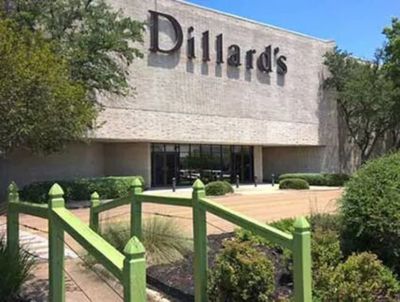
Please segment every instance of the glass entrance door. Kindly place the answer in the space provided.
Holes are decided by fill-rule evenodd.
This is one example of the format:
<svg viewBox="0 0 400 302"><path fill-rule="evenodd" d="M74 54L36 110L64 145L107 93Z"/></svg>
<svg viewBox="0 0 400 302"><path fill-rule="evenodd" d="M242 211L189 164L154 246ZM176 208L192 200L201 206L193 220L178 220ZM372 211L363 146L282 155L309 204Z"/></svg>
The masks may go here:
<svg viewBox="0 0 400 302"><path fill-rule="evenodd" d="M253 181L253 147L247 146L200 145L156 144L152 144L152 186L171 186L173 177L175 177L178 185L190 185L199 177L204 183L220 179L228 180L235 184L237 175L238 175L241 183L247 183Z"/></svg>
<svg viewBox="0 0 400 302"><path fill-rule="evenodd" d="M177 177L178 159L179 154L175 151L166 150L164 145L160 145L162 146L156 145L156 148L153 147L152 158L152 186L172 186L172 178Z"/></svg>

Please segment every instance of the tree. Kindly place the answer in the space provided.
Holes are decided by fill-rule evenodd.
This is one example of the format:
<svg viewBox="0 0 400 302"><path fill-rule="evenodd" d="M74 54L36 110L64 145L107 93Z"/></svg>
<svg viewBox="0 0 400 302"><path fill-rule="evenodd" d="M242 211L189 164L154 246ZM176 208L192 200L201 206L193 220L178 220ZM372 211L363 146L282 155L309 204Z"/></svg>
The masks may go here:
<svg viewBox="0 0 400 302"><path fill-rule="evenodd" d="M387 73L391 80L395 83L397 91L397 102L400 106L400 45L400 20L393 17L391 26L385 28L383 32L386 37L386 42L383 49L384 59L384 67ZM398 150L400 149L400 117L399 120L398 126L391 130L391 134L393 143L393 147Z"/></svg>
<svg viewBox="0 0 400 302"><path fill-rule="evenodd" d="M39 1L25 0L7 0L13 2L12 9L7 16L17 21L21 26L30 28L32 30L43 30L56 47L56 53L69 62L72 80L82 81L89 90L104 91L119 94L125 94L129 92L127 79L128 71L126 67L137 57L143 57L137 46L137 42L141 43L144 29L143 23L134 20L123 16L121 12L114 10L102 0L43 0Z"/></svg>
<svg viewBox="0 0 400 302"><path fill-rule="evenodd" d="M10 20L0 20L0 155L24 146L35 152L53 152L61 149L65 142L83 137L96 116L96 109L88 98L85 86L70 79L68 63L56 56L52 50L52 45L44 40L40 34L26 30L18 31Z"/></svg>
<svg viewBox="0 0 400 302"><path fill-rule="evenodd" d="M383 138L387 132L396 127L398 118L398 104L396 103L394 83L386 77L386 74L381 64L382 60L382 52L377 52L375 60L372 62L362 61L352 57L349 53L336 49L332 52L325 54L325 64L328 68L330 72L330 77L326 79L325 86L335 90L339 112L342 116L346 124L351 139L360 150L362 163L369 159L378 141Z"/></svg>
<svg viewBox="0 0 400 302"><path fill-rule="evenodd" d="M123 16L121 12L114 10L102 0L1 0L0 17L1 23L0 42L0 156L19 148L25 148L36 153L49 153L61 150L68 142L85 138L95 123L97 112L101 106L96 102L96 94L103 92L125 95L131 91L128 82L128 66L137 57L143 57L136 45L142 42L143 24Z"/></svg>

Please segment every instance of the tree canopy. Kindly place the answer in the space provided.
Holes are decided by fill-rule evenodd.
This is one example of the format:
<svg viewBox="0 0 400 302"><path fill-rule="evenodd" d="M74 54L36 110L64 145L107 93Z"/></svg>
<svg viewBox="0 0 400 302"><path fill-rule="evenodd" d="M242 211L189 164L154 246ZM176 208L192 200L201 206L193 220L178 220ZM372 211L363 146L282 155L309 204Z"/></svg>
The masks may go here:
<svg viewBox="0 0 400 302"><path fill-rule="evenodd" d="M385 69L388 71L388 74L398 87L400 87L400 20L397 18L393 18L391 26L385 28L383 32L386 37L386 42L383 49Z"/></svg>
<svg viewBox="0 0 400 302"><path fill-rule="evenodd" d="M391 80L395 83L397 91L400 91L400 20L397 18L393 18L391 26L385 28L383 32L386 37L386 42L383 49L384 61L384 67L387 73ZM393 142L394 148L400 149L400 122L399 125L390 130ZM397 94L400 95L400 93Z"/></svg>
<svg viewBox="0 0 400 302"><path fill-rule="evenodd" d="M99 106L96 102L95 95L99 92L107 92L117 94L127 94L131 92L128 80L128 66L135 58L143 56L137 47L141 43L144 27L142 23L123 16L122 12L114 10L102 0L3 0L0 9L1 24L0 43L0 154L6 154L18 148L25 148L35 152L48 153L58 151L64 147L66 143L84 138L87 133L94 125Z"/></svg>
<svg viewBox="0 0 400 302"><path fill-rule="evenodd" d="M65 142L74 139L78 139L84 136L86 129L91 126L96 114L96 108L88 100L85 87L79 83L70 80L68 64L53 53L51 44L45 41L41 34L32 32L28 30L21 30L17 31L12 22L1 20L0 25L0 136L0 150L4 153L22 147L28 148L35 152L51 152L60 150Z"/></svg>
<svg viewBox="0 0 400 302"><path fill-rule="evenodd" d="M41 30L54 42L56 53L69 62L72 80L83 82L88 88L120 94L127 93L129 88L127 80L128 71L126 67L137 57L142 57L141 53L136 47L135 42L142 42L142 36L144 28L144 24L128 17L124 17L120 11L116 11L102 0L43 0L39 1L23 0L14 0L13 8L8 15L22 26L35 30Z"/></svg>
<svg viewBox="0 0 400 302"><path fill-rule="evenodd" d="M325 54L325 62L330 72L330 77L326 79L325 83L326 87L331 88L335 90L339 111L345 121L350 137L359 148L361 152L361 158L362 162L366 161L370 156L376 146L377 143L389 130L394 128L399 122L399 102L394 83L388 77L382 65L382 53L378 51L374 61L364 61L355 58L346 52L337 48L332 52Z"/></svg>

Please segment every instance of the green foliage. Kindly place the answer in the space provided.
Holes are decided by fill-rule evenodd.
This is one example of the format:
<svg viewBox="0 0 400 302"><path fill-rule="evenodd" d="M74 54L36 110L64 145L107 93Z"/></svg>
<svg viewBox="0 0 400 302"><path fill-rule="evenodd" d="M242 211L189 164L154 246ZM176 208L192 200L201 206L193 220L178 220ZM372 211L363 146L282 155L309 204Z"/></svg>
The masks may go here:
<svg viewBox="0 0 400 302"><path fill-rule="evenodd" d="M399 301L400 285L390 270L382 265L375 254L363 253L362 254L350 256L345 262L340 264L336 267L327 281L328 285L325 290L319 297L320 301L334 302L349 301L363 301L367 302L386 301Z"/></svg>
<svg viewBox="0 0 400 302"><path fill-rule="evenodd" d="M321 186L342 186L346 183L345 182L349 180L349 176L345 174L320 173L290 173L286 174L283 174L279 176L279 181L281 181L287 179L299 178L304 180L308 182L310 184L308 185Z"/></svg>
<svg viewBox="0 0 400 302"><path fill-rule="evenodd" d="M122 16L122 12L116 12L103 0L45 0L41 1L19 0L8 0L8 5L0 5L0 121L0 153L5 154L23 148L36 153L50 153L60 151L68 142L81 140L87 136L88 131L95 127L97 112L101 106L96 104L96 94L105 93L125 94L131 91L127 79L129 74L128 67L135 57L143 57L137 48L137 42L141 43L144 29L143 24Z"/></svg>
<svg viewBox="0 0 400 302"><path fill-rule="evenodd" d="M228 193L234 193L234 189L230 182L229 182L225 180L223 180L222 183L223 183L225 187L225 191Z"/></svg>
<svg viewBox="0 0 400 302"><path fill-rule="evenodd" d="M221 252L217 257L215 265L209 276L209 284L208 293L210 302L239 301L252 301L256 302L273 301L272 296L275 290L274 267L272 262L266 258L264 254L258 251L248 242L226 241Z"/></svg>
<svg viewBox="0 0 400 302"><path fill-rule="evenodd" d="M20 193L21 200L38 203L48 203L48 193L51 187L54 183L58 183L64 190L64 197L66 201L75 200L73 201L89 200L92 193L96 191L102 199L112 199L125 196L127 195L134 179L139 178L142 183L144 188L145 185L143 177L139 176L131 176L127 177L112 177L84 178L72 180L49 181L33 183L24 187L23 188Z"/></svg>
<svg viewBox="0 0 400 302"><path fill-rule="evenodd" d="M281 247L272 243L260 236L254 234L250 231L246 229L240 228L236 229L235 230L235 238L239 240L240 241L245 242L250 241L258 245L265 245L276 248L280 250L281 250ZM287 219L282 219L274 222L268 223L268 225L277 229L285 232L290 233L294 232L294 221L296 221L292 218L285 218Z"/></svg>
<svg viewBox="0 0 400 302"><path fill-rule="evenodd" d="M6 153L24 147L36 152L51 152L60 150L67 141L78 140L85 136L88 128L92 125L97 113L96 109L88 98L85 87L79 82L71 80L69 67L66 61L56 56L53 51L53 44L48 43L40 33L34 33L25 29L18 30L15 24L8 20L0 20L0 149L0 153Z"/></svg>
<svg viewBox="0 0 400 302"><path fill-rule="evenodd" d="M397 18L393 18L391 26L385 28L383 32L386 37L386 42L384 48L385 62L384 60L385 65L384 68L389 72L389 76L396 82L397 87L400 87L400 20Z"/></svg>
<svg viewBox="0 0 400 302"><path fill-rule="evenodd" d="M330 289L330 279L331 279L336 267L340 264L343 258L340 246L340 240L337 232L330 230L324 230L318 227L313 232L311 245L313 272L312 270L313 282L313 292L316 297L323 297Z"/></svg>
<svg viewBox="0 0 400 302"><path fill-rule="evenodd" d="M130 18L124 17L122 11L116 11L103 0L90 1L84 0L44 0L40 1L20 0L14 0L14 10L6 16L15 20L23 27L27 27L33 30L42 30L54 45L57 53L68 62L72 79L83 83L88 90L92 92L96 90L120 94L127 92L128 84L127 80L129 64L137 57L143 57L137 47L137 42L143 42L144 25Z"/></svg>
<svg viewBox="0 0 400 302"><path fill-rule="evenodd" d="M318 229L318 230L325 231L332 231L338 233L336 234L340 234L342 226L342 218L341 216L337 214L321 213L312 213L311 215L306 218L309 222L311 226L311 230L314 231Z"/></svg>
<svg viewBox="0 0 400 302"><path fill-rule="evenodd" d="M376 254L385 264L399 272L400 272L400 172L400 153L396 153L367 163L357 172L347 184L344 194L341 200L341 211L343 218L343 239L345 250L348 253L355 251L370 251Z"/></svg>
<svg viewBox="0 0 400 302"><path fill-rule="evenodd" d="M180 226L173 220L154 216L150 218L144 219L142 228L143 236L142 242L146 250L146 258L148 266L171 263L181 260L192 248L193 242L189 239L183 236ZM125 246L130 238L130 227L129 223L119 222L115 222L107 224L101 231L101 235L111 244L120 251L123 252Z"/></svg>
<svg viewBox="0 0 400 302"><path fill-rule="evenodd" d="M211 196L221 196L229 193L233 193L234 191L233 187L232 186L229 182L225 181L214 181L216 182L211 182L207 184L205 188L206 194L206 195Z"/></svg>
<svg viewBox="0 0 400 302"><path fill-rule="evenodd" d="M313 279L314 295L318 296L326 291L329 286L329 281L335 268L340 262L343 257L341 252L339 236L340 220L337 215L321 214L314 214L306 218L310 223L312 231L312 243ZM272 243L259 236L255 235L248 230L238 229L234 231L237 240L245 242L251 242L254 244L267 246L281 255L280 261L280 265L285 268L287 273L292 274L292 252L278 245ZM271 226L288 233L293 233L295 219L291 218L287 218L268 224Z"/></svg>
<svg viewBox="0 0 400 302"><path fill-rule="evenodd" d="M392 272L381 263L374 254L365 253L358 255L353 255L346 259L343 256L341 249L341 240L340 236L342 220L339 215L319 214L315 214L308 217L312 231L312 237L311 248L313 264L313 295L315 301L329 302L356 301L398 301L400 298L400 288L399 283L393 275ZM287 272L292 273L292 256L290 250L283 249L266 241L260 237L254 235L250 232L241 230L236 230L236 236L240 241L251 242L254 244L262 244L274 249L283 256L281 266L286 267ZM272 223L271 225L285 232L294 232L293 225L294 219L285 219Z"/></svg>
<svg viewBox="0 0 400 302"><path fill-rule="evenodd" d="M384 59L384 63L383 68L387 73L389 78L395 83L397 96L400 96L400 20L397 18L393 18L391 26L385 28L383 32L386 37L386 42L383 51ZM396 125L388 132L393 141L392 145L395 150L400 150L400 121L398 121ZM395 114L399 115L400 109L400 101L397 101L395 110ZM396 98L400 100L400 97Z"/></svg>
<svg viewBox="0 0 400 302"><path fill-rule="evenodd" d="M11 254L8 250L4 238L0 238L0 302L17 301L21 288L25 280L26 282L34 265L34 258L29 254L20 248L16 254Z"/></svg>
<svg viewBox="0 0 400 302"><path fill-rule="evenodd" d="M306 217L310 224L311 228L313 232L317 230L320 232L333 232L339 234L341 227L341 220L339 216L340 215L324 214L317 213ZM262 244L279 248L281 248L272 244L261 236L255 235L250 231L242 228L235 229L235 236L238 240L243 241L251 241L257 244ZM287 218L272 222L267 224L284 232L293 233L295 229L294 226L295 218Z"/></svg>
<svg viewBox="0 0 400 302"><path fill-rule="evenodd" d="M279 189L293 189L298 190L309 189L309 185L308 182L303 179L297 178L288 178L290 179L285 179L280 181L279 184Z"/></svg>
<svg viewBox="0 0 400 302"><path fill-rule="evenodd" d="M382 52L378 52L374 62L367 62L354 58L348 53L340 50L336 48L335 51L325 54L325 64L328 68L331 76L325 80L325 86L335 91L336 99L341 117L346 124L350 138L360 150L362 163L369 159L378 141L384 138L384 134L398 125L399 101L399 95L395 88L394 84L386 75L385 69L381 68Z"/></svg>

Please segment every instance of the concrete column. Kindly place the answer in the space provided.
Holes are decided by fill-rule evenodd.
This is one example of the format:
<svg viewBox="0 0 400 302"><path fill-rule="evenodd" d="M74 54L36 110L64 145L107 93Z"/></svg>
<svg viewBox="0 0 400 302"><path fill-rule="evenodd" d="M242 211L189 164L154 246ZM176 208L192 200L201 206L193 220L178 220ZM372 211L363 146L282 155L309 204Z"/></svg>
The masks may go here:
<svg viewBox="0 0 400 302"><path fill-rule="evenodd" d="M254 146L254 176L257 177L258 182L262 182L263 180L263 157L262 146Z"/></svg>

